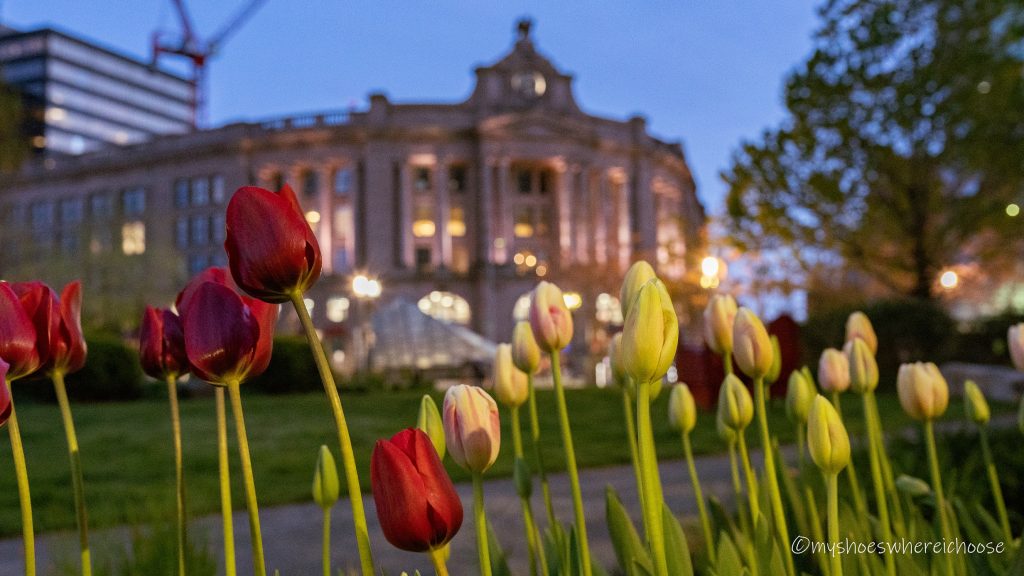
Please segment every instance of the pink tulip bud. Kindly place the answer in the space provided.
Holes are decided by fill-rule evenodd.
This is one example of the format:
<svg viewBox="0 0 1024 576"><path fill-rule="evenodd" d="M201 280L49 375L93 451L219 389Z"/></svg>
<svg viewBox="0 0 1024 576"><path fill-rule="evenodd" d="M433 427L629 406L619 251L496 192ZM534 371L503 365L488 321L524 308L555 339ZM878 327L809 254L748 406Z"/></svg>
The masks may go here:
<svg viewBox="0 0 1024 576"><path fill-rule="evenodd" d="M844 393L850 386L850 367L847 358L839 349L829 348L823 351L819 360L818 375L818 382L823 391Z"/></svg>
<svg viewBox="0 0 1024 576"><path fill-rule="evenodd" d="M850 342L857 338L862 339L867 345L873 355L877 354L878 342L876 334L869 318L862 311L856 311L849 316L846 325L846 335L845 342Z"/></svg>
<svg viewBox="0 0 1024 576"><path fill-rule="evenodd" d="M1024 371L1024 323L1019 323L1010 327L1008 331L1008 347L1013 364L1018 371Z"/></svg>
<svg viewBox="0 0 1024 576"><path fill-rule="evenodd" d="M567 346L572 339L573 333L573 322L571 313L565 303L562 291L554 284L542 281L537 286L532 294L529 320L536 342L541 349L547 352L559 351Z"/></svg>
<svg viewBox="0 0 1024 576"><path fill-rule="evenodd" d="M771 370L774 355L770 338L764 325L755 313L747 308L741 307L738 311L734 321L733 333L734 355L737 366L748 376L755 379L765 377Z"/></svg>
<svg viewBox="0 0 1024 576"><path fill-rule="evenodd" d="M471 472L483 473L492 465L498 456L500 445L500 425L497 405L491 396L480 387L466 385L457 385L449 388L445 396L443 411L443 419L448 453L455 462Z"/></svg>
<svg viewBox="0 0 1024 576"><path fill-rule="evenodd" d="M918 362L900 365L897 379L898 395L902 406L909 416L915 419L924 421L936 419L944 413L948 405L948 384L935 364Z"/></svg>

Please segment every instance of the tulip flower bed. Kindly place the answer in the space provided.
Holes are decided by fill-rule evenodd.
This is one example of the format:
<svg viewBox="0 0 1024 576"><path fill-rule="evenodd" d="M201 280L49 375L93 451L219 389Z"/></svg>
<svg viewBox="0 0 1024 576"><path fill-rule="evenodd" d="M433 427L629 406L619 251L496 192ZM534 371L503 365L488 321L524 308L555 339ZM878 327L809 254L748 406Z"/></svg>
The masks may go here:
<svg viewBox="0 0 1024 576"><path fill-rule="evenodd" d="M522 535L531 576L600 576L608 568L593 561L590 535L595 522L607 523L620 572L630 576L854 574L1024 574L1024 549L1013 531L988 430L992 413L981 386L966 381L963 420L975 428L987 481L987 499L949 489L956 470L943 466L935 429L949 409L949 386L935 364L924 361L901 364L897 378L898 404L918 429L928 474L896 467L885 429L893 433L892 398L877 397L879 342L869 317L857 311L847 319L844 342L822 352L816 373L805 367L788 375L784 421L769 410L768 388L780 379L781 350L756 314L727 295L714 295L704 315L705 340L726 366L714 420L715 434L728 451L735 514L706 501L694 460L695 433L709 430L686 383L661 390L676 356L680 326L668 290L646 261L632 265L619 293L625 324L609 350L622 416L580 413L581 394L567 394L561 381L561 352L573 338L573 317L558 286L541 281L531 294L529 321L521 321L495 356L492 390L460 384L446 390L441 409L429 394L395 422L380 417L381 412L398 413L396 403L355 411L356 400L347 393L348 416L303 298L319 277L322 256L290 187L275 192L249 186L238 190L228 204L225 247L230 267L206 269L184 285L172 309L146 308L140 332L141 365L147 374L167 384L169 425L162 442L139 434L153 422L124 426L105 440L114 452L90 441L92 455L121 467L114 471L122 490L102 497L105 504L125 502L136 482L129 470L159 469L125 455L156 454L174 463L173 501L177 575L187 575L189 493L205 507L219 501L225 574L236 575L233 503L245 501L254 575L267 576L259 504L268 502L266 489L309 482L273 479L277 470L303 468L295 458L305 441L316 455L311 493L322 510L322 574L332 576L331 509L346 490L361 575L378 573L367 523L362 491L369 486L384 539L395 548L424 554L421 569L448 576L448 563L484 576L503 573L503 553L486 516L486 477L511 444L511 468L522 511ZM0 283L0 423L8 429L27 576L36 576L35 519L69 492L79 539L81 575L91 576L93 564L82 450L65 387L65 376L82 368L88 355L81 331L81 285L74 281L59 294L39 282ZM268 369L281 304L295 308L323 385L325 402L292 418L314 426L314 441L263 434L286 420L278 405L259 421L243 384ZM579 469L589 450L603 450L610 444L624 443L634 472L638 509L630 515L613 489L607 491L604 519L583 502ZM25 447L45 436L29 406L14 407L18 388L34 377L50 381L57 397L68 460L66 480L53 484L31 469L59 451ZM684 455L701 530L686 534L663 489L659 460L678 451L665 445L674 434ZM190 403L183 420L176 382L187 373L213 385L214 403ZM552 502L547 474L565 464L573 511L559 519ZM534 380L543 354L551 364L553 408L545 406L544 428ZM465 518L471 518L478 559L448 558ZM1016 368L1024 371L1024 323L1008 328L1009 349ZM462 502L451 481L468 475L472 482L472 508ZM777 446L796 436L795 458L786 458ZM858 443L867 455L867 470L852 457ZM755 469L750 447L760 447L762 459ZM1024 401L1017 421L1024 432ZM863 414L859 429L850 414Z"/></svg>

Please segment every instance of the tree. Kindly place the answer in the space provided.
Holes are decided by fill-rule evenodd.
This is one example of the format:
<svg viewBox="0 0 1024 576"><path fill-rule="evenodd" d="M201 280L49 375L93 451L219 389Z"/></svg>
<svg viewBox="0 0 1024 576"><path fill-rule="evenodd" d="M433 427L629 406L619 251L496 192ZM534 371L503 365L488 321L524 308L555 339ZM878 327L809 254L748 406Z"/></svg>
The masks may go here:
<svg viewBox="0 0 1024 576"><path fill-rule="evenodd" d="M25 113L21 95L0 82L0 173L14 171L18 168L28 152L28 144L24 132Z"/></svg>
<svg viewBox="0 0 1024 576"><path fill-rule="evenodd" d="M1024 158L1024 8L1016 0L829 0L820 10L822 24L815 36L815 49L807 61L788 78L784 97L790 116L777 128L766 130L755 142L744 142L724 177L730 188L727 202L731 235L741 248L782 252L809 268L838 256L845 265L865 273L893 292L925 298L934 296L936 274L945 266L967 260L989 266L1020 256L1020 221L1007 215L1008 204L1020 201Z"/></svg>

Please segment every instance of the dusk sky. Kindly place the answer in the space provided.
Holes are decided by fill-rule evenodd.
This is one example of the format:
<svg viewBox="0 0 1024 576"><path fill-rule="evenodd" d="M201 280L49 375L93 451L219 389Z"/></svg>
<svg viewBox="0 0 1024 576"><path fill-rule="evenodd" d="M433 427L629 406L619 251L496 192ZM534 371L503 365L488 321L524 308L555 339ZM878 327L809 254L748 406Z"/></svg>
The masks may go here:
<svg viewBox="0 0 1024 576"><path fill-rule="evenodd" d="M808 56L816 22L815 3L807 0L692 2L508 2L448 1L424 2L308 0L297 2L270 0L227 42L211 66L210 120L215 124L242 118L254 118L364 106L369 92L384 90L393 101L459 101L470 94L475 66L492 63L512 46L515 20L525 15L534 19L535 45L559 67L575 76L575 97L586 111L615 118L641 113L649 119L652 132L665 139L682 141L704 203L714 215L722 212L725 188L718 175L739 143L783 119L782 92L785 75ZM51 25L130 55L148 60L151 33L159 27L173 34L179 30L170 0L5 0L0 7L0 23L22 29ZM241 0L186 2L201 36L212 34L244 4Z"/></svg>

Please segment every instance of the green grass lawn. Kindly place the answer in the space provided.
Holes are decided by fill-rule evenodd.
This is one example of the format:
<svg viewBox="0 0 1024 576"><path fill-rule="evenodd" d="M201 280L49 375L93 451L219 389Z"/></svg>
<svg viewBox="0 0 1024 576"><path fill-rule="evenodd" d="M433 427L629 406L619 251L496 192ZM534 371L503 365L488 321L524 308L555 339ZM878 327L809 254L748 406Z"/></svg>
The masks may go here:
<svg viewBox="0 0 1024 576"><path fill-rule="evenodd" d="M166 401L144 400L138 402L77 405L73 407L81 449L91 527L144 522L162 515L173 515L174 481L169 419ZM243 385L243 400L258 493L261 506L311 500L310 489L319 446L326 443L339 459L335 428L323 394L287 396L246 395ZM69 529L75 526L64 435L56 406L22 403L17 408L24 439L37 531ZM630 462L623 424L621 396L617 391L592 389L567 392L578 462L582 468ZM369 459L375 442L415 423L421 391L343 394L343 402L352 435L363 489L369 486ZM214 513L219 507L213 398L185 399L181 406L189 510L192 515ZM0 440L0 535L20 534L20 514L8 440ZM538 394L545 459L550 468L564 469L554 396L547 390ZM660 395L653 408L657 452L663 460L681 458L681 441L667 426L667 394ZM725 450L715 432L713 413L701 413L693 438L695 452L704 453ZM902 412L894 395L882 395L879 402L886 428L892 430L912 423ZM512 463L507 411L502 408L503 449L488 477L511 475ZM783 402L775 399L770 408L771 427L782 443L793 441L794 427L785 419ZM843 407L852 434L861 431L861 408L859 399L847 393ZM244 507L234 433L230 431L235 508ZM454 481L468 480L468 475L446 460ZM962 405L953 401L946 418L962 418ZM751 446L760 446L755 426L747 430ZM525 405L523 419L526 448L530 452ZM19 386L40 385L15 383L15 397ZM435 395L439 407L443 396Z"/></svg>

